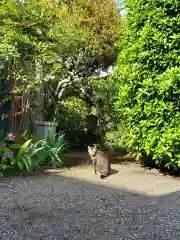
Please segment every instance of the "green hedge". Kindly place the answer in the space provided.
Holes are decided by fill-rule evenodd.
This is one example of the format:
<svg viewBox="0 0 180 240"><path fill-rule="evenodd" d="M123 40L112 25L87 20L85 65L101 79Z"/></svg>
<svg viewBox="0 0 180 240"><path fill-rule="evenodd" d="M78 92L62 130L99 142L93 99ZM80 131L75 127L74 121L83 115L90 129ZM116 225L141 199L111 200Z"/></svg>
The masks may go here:
<svg viewBox="0 0 180 240"><path fill-rule="evenodd" d="M180 165L180 71L180 0L173 1L167 0L129 0L127 3L128 13L126 17L124 36L121 46L123 49L119 56L117 65L118 69L118 80L120 83L119 92L116 103L116 108L121 119L122 133L122 138L125 143L127 148L140 160L144 154L153 158L156 164L160 167L165 167L176 171Z"/></svg>

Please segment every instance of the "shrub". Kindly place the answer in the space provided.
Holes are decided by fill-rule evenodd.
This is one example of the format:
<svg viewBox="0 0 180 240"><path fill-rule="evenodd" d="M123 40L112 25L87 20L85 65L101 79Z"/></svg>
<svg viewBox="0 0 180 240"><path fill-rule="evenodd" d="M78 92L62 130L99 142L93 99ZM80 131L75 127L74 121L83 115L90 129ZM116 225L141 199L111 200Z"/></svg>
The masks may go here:
<svg viewBox="0 0 180 240"><path fill-rule="evenodd" d="M41 139L37 141L34 139L30 139L26 140L21 138L17 139L15 135L11 133L12 134L8 134L8 137L4 139L0 142L0 171L3 172L7 171L9 169L12 171L16 170L17 171L32 171L38 169L38 168L47 166L52 167L62 165L61 157L65 149L66 142L65 142L63 134L57 138L53 138Z"/></svg>
<svg viewBox="0 0 180 240"><path fill-rule="evenodd" d="M75 97L71 97L66 100L66 101L59 103L56 116L56 120L59 124L58 129L59 131L63 131L63 132L68 140L72 145L84 145L86 142L86 137L87 139L86 132L86 119L89 114L90 111L87 105L84 101L79 98Z"/></svg>
<svg viewBox="0 0 180 240"><path fill-rule="evenodd" d="M92 144L103 143L105 139L104 138L107 131L114 130L115 124L117 117L114 110L113 105L115 93L118 91L116 80L114 77L109 77L107 78L93 79L89 80L89 82L82 86L83 90L83 94L79 94L79 97L70 97L65 101L59 103L56 117L56 121L60 124L59 125L58 129L64 132L66 137L72 145L83 146L88 144Z"/></svg>
<svg viewBox="0 0 180 240"><path fill-rule="evenodd" d="M176 171L180 166L179 133L179 120L180 108L179 101L180 71L179 66L180 44L180 39L179 35L180 29L180 2L165 0L155 1L149 0L147 1L127 0L128 12L126 19L124 36L123 49L119 56L118 63L118 81L120 82L119 91L116 103L116 108L119 114L122 126L122 139L128 149L140 160L145 155L153 158L156 164L160 167L164 167Z"/></svg>
<svg viewBox="0 0 180 240"><path fill-rule="evenodd" d="M180 84L180 68L173 68L168 70L163 74L154 79L145 80L142 84L142 88L139 88L136 93L137 104L130 108L123 108L124 112L123 115L126 120L126 132L124 132L129 149L137 155L138 159L145 152L148 156L152 156L156 163L159 167L164 166L176 170L179 165L180 168L180 152L179 148L180 144L180 131L179 127L180 105L180 92L179 88Z"/></svg>
<svg viewBox="0 0 180 240"><path fill-rule="evenodd" d="M34 159L34 163L36 163L35 167L36 165L38 168L38 165L41 166L57 167L62 165L63 163L62 159L63 154L67 147L67 142L66 140L65 142L64 135L58 135L60 136L55 135L54 137L47 137L47 139L42 139L37 142L34 147L34 150L31 155L32 159Z"/></svg>

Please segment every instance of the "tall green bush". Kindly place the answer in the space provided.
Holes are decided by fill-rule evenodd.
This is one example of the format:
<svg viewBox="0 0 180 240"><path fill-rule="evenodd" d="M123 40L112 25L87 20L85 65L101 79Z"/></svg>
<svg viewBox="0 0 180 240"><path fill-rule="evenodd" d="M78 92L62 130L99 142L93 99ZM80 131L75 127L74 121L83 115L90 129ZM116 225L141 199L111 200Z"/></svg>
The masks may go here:
<svg viewBox="0 0 180 240"><path fill-rule="evenodd" d="M86 128L85 130L86 124L86 118L89 114L90 110L85 102L79 98L75 97L70 97L65 101L59 102L57 109L56 116L56 120L58 123L58 131L63 132L70 143L72 145L82 146L87 143L86 142L87 138L86 133Z"/></svg>
<svg viewBox="0 0 180 240"><path fill-rule="evenodd" d="M120 54L117 65L118 69L118 79L120 83L119 92L116 103L116 108L121 119L122 133L122 139L125 143L128 149L140 160L143 155L151 156L159 167L165 167L176 171L180 165L180 121L179 117L180 113L180 89L180 28L180 1L176 0L172 1L168 0L126 0L127 13L123 40L120 45L123 49Z"/></svg>

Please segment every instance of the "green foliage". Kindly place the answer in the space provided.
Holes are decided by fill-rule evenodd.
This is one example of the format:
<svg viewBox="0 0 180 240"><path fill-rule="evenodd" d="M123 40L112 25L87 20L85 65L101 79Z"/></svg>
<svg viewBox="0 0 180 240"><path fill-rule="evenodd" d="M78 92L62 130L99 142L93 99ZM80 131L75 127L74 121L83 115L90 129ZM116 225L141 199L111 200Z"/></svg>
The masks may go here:
<svg viewBox="0 0 180 240"><path fill-rule="evenodd" d="M47 120L54 119L54 112L59 101L67 98L65 90L72 88L79 88L79 84L81 80L89 81L88 77L94 75L97 69L106 68L114 63L117 56L117 47L115 44L119 36L122 27L121 20L118 10L114 1L112 0L85 1L79 0L68 1L64 0L60 1L42 0L26 0L19 3L15 0L1 0L0 5L1 18L0 21L0 70L3 69L4 63L7 63L7 75L3 78L10 80L13 84L13 93L15 96L24 94L30 96L29 106L32 107L34 112L38 105L34 93L41 90L44 100L44 109L38 108L43 111L42 115ZM9 98L11 89L9 89L8 98ZM2 117L7 116L3 113ZM4 74L0 71L0 75Z"/></svg>
<svg viewBox="0 0 180 240"><path fill-rule="evenodd" d="M144 155L152 157L158 166L168 168L175 171L180 167L179 154L179 116L180 112L179 103L180 69L179 70L180 57L180 14L180 1L175 1L164 0L156 1L151 0L145 1L130 0L125 2L127 2L128 12L126 18L125 28L123 40L120 44L123 48L119 56L117 65L118 69L119 92L116 103L116 109L121 120L121 127L122 136L121 140L126 146L137 158L140 161Z"/></svg>
<svg viewBox="0 0 180 240"><path fill-rule="evenodd" d="M112 61L112 54L115 54L116 48L113 46L119 36L120 31L122 27L121 24L121 18L118 11L116 4L111 0L101 0L97 1L91 0L87 1L79 0L75 0L66 5L72 10L70 10L71 16L68 15L68 21L74 24L75 23L79 31L83 31L86 41L85 50L86 54L90 54L91 51L91 57L98 59L101 54L101 61L103 60L102 57L106 56L108 60L109 56Z"/></svg>
<svg viewBox="0 0 180 240"><path fill-rule="evenodd" d="M115 97L117 94L119 85L117 79L113 76L109 76L109 77L97 79L90 82L90 88L92 93L91 98L92 105L96 110L96 116L98 117L99 127L99 133L101 138L101 142L102 144L106 144L108 139L105 137L112 134L110 132L116 131L117 129L118 120L118 116L115 110L114 109L114 105Z"/></svg>
<svg viewBox="0 0 180 240"><path fill-rule="evenodd" d="M81 82L80 87L81 91L76 91L76 97L70 97L66 100L59 103L57 112L56 116L56 120L59 124L59 130L64 132L69 141L74 145L83 146L91 143L91 142L100 144L100 141L103 145L106 141L105 136L108 131L117 131L118 116L114 109L113 105L115 100L115 95L117 94L119 85L115 76L112 77L92 78L87 82L86 80ZM94 119L90 120L92 114ZM96 126L94 121L98 121ZM94 125L91 127L92 123Z"/></svg>
<svg viewBox="0 0 180 240"><path fill-rule="evenodd" d="M27 138L24 136L16 140L15 135L9 134L7 138L3 139L0 144L0 171L3 172L8 170L8 169L20 171L32 171L37 169L41 167L54 167L61 166L62 162L61 157L64 152L67 145L63 135L61 135L58 137L49 137L46 139L42 139L38 140L32 139L24 140Z"/></svg>
<svg viewBox="0 0 180 240"><path fill-rule="evenodd" d="M58 103L58 107L56 116L56 120L59 124L58 129L64 133L69 142L73 145L79 145L83 144L84 145L86 137L86 129L85 131L86 123L86 118L89 114L90 110L87 104L82 100L76 97L70 97L66 101Z"/></svg>
<svg viewBox="0 0 180 240"><path fill-rule="evenodd" d="M15 79L19 82L25 82L28 86L27 91L30 88L37 89L38 83L36 78L37 62L40 62L42 69L43 79L49 80L47 76L59 77L63 78L68 70L67 64L73 61L73 71L82 73L86 75L88 69L99 67L109 59L113 59L116 49L114 44L118 38L119 32L121 28L121 21L115 4L112 0L94 1L68 1L33 0L20 4L14 0L1 0L0 5L1 18L0 23L0 61L10 61ZM77 69L76 62L79 62L78 69Z"/></svg>
<svg viewBox="0 0 180 240"><path fill-rule="evenodd" d="M32 157L35 158L35 162L39 164L38 165L42 166L46 166L53 167L61 166L63 163L61 158L63 154L66 149L67 145L67 143L64 138L64 135L59 135L61 136L48 136L47 139L42 139L35 144L34 148L34 152L32 153Z"/></svg>

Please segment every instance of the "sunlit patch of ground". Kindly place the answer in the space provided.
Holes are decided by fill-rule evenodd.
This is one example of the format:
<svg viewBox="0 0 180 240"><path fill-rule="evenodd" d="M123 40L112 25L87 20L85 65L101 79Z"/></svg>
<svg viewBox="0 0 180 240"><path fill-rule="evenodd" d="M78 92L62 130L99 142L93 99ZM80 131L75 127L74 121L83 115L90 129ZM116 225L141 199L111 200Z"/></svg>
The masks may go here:
<svg viewBox="0 0 180 240"><path fill-rule="evenodd" d="M170 176L164 176L154 169L150 170L147 170L141 167L138 164L127 162L116 164L112 164L112 175L104 179L100 179L99 175L93 174L93 166L84 165L73 167L69 169L51 170L46 171L52 174L59 175L67 177L69 176L74 178L83 180L116 188L122 189L152 196L158 196L171 193L172 192L180 190L180 180L173 178Z"/></svg>

